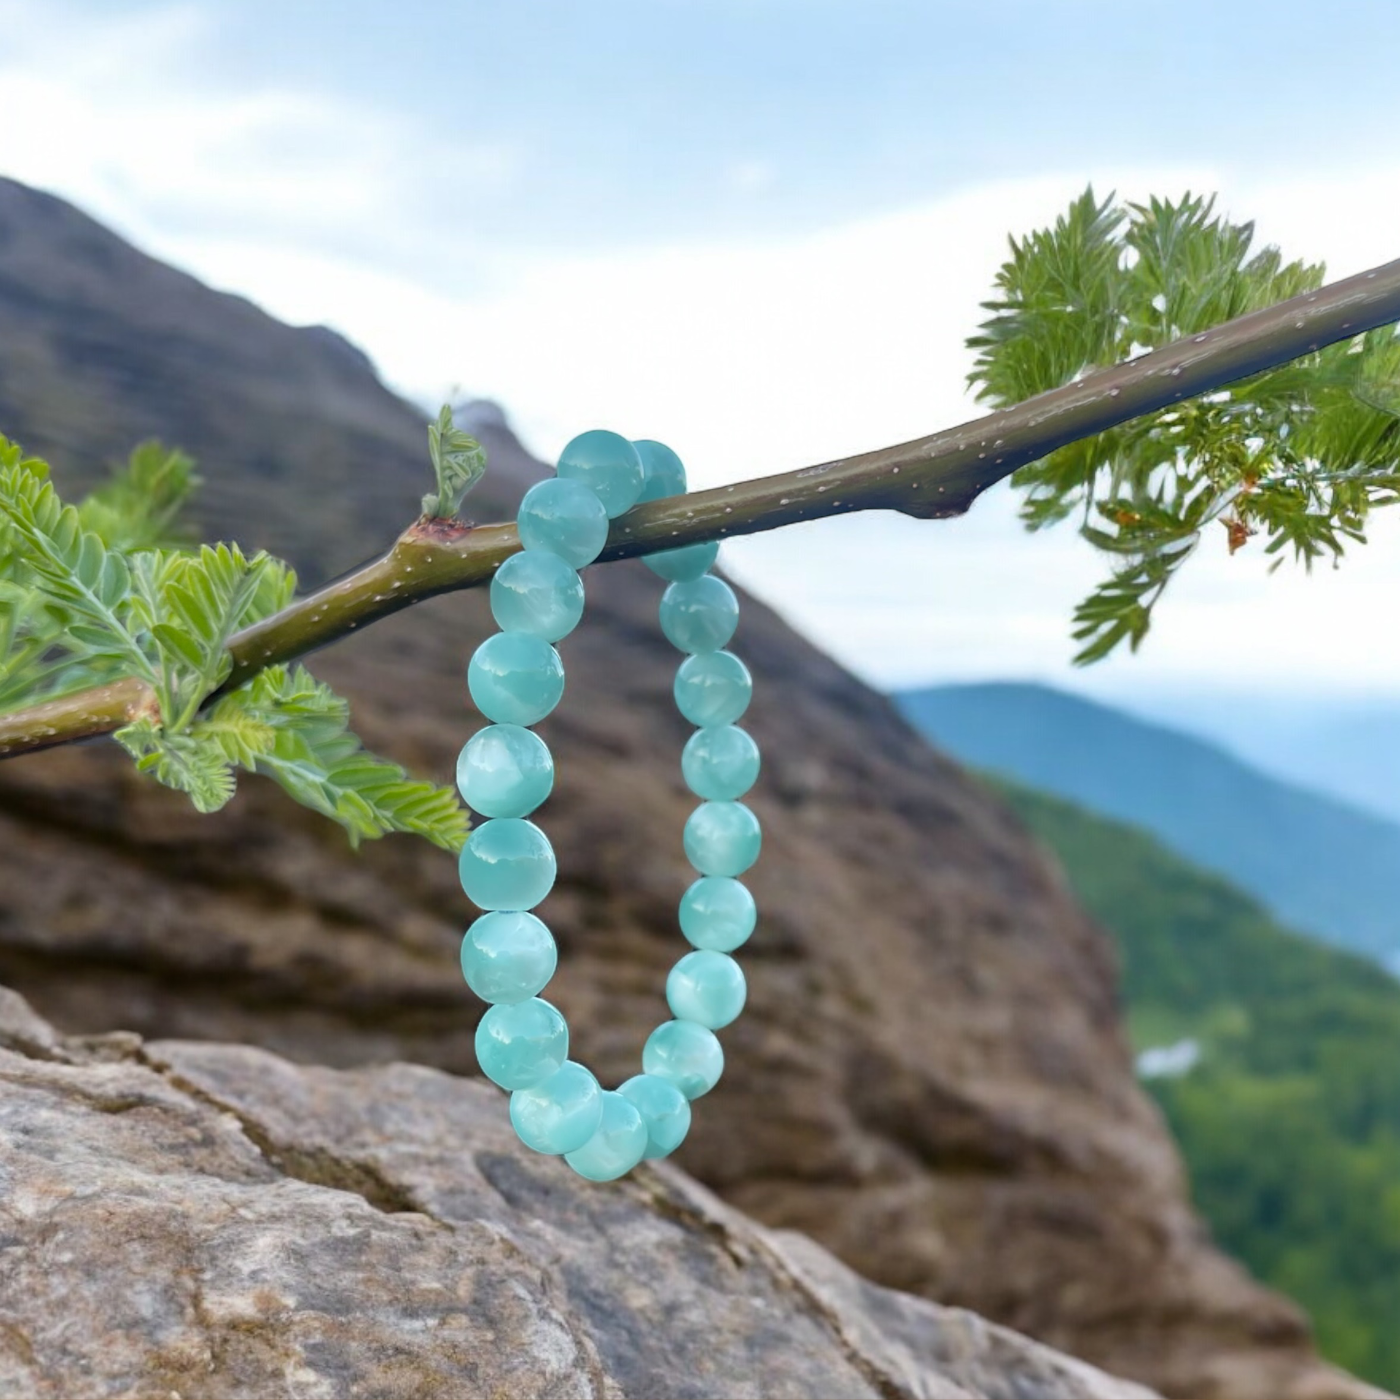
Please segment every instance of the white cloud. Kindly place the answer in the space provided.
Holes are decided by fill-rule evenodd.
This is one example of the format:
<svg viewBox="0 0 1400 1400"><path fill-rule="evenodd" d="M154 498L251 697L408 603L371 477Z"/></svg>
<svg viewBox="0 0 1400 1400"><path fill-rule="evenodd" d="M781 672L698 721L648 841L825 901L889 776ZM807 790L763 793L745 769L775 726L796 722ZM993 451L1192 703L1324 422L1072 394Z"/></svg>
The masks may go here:
<svg viewBox="0 0 1400 1400"><path fill-rule="evenodd" d="M0 110L42 113L42 119L0 124L0 170L68 196L153 250L295 322L329 322L363 345L395 385L428 401L457 385L502 400L534 449L549 457L575 432L601 423L674 443L702 485L787 469L920 435L974 413L961 388L969 361L963 348L1009 232L1050 219L1086 181L1130 195L1216 188L1233 217L1255 216L1263 236L1345 273L1395 255L1400 170L1310 170L1265 182L1228 167L1075 171L980 185L913 209L779 241L622 249L599 257L525 256L465 236L460 211L436 198L446 169L464 189L509 180L520 152L456 140L450 150L393 114L321 94L222 88L201 75L215 33L204 9L171 5L111 19L37 0L0 0ZM1002 489L957 522L924 523L868 514L727 545L730 567L862 673L886 682L986 675L1069 676L1068 613L1102 566L1069 532L1023 537ZM1400 660L1390 608L1400 582L1399 521L1335 575L1265 577L1250 550L1230 561L1213 540L1174 592L1142 654L1093 674L1096 688L1249 683L1400 691ZM756 187L773 174L758 161L730 172L735 184Z"/></svg>
<svg viewBox="0 0 1400 1400"><path fill-rule="evenodd" d="M454 203L462 190L487 188L509 181L520 154L499 144L435 138L394 113L309 88L249 87L214 78L220 33L214 12L199 4L152 5L123 13L70 5L61 0L0 0L0 172L71 198L159 255L185 259L224 285L239 285L241 252L353 257L368 268L441 264L441 281L449 281L448 253L460 256L468 247ZM264 296L256 283L240 288Z"/></svg>

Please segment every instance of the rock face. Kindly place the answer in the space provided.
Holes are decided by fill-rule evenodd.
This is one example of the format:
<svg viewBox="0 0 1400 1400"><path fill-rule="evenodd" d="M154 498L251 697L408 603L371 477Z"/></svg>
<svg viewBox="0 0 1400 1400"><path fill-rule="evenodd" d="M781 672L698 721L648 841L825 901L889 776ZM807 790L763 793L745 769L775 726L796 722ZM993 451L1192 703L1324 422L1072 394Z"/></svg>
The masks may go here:
<svg viewBox="0 0 1400 1400"><path fill-rule="evenodd" d="M1179 1158L1152 1105L1137 1089L1120 1029L1110 948L1071 898L1057 869L988 793L920 740L890 706L749 599L734 648L754 669L758 692L746 724L763 745L765 769L752 803L765 824L765 854L751 881L763 915L745 955L750 1008L724 1036L728 1074L702 1104L679 1164L765 1225L802 1230L876 1282L968 1308L1165 1391L1197 1396L1336 1396L1361 1393L1312 1354L1303 1317L1215 1250L1188 1204ZM294 1059L348 1067L401 1058L470 1074L476 1005L457 971L457 946L469 913L450 858L400 837L352 854L338 831L253 779L224 813L197 820L181 798L139 779L110 745L45 753L0 764L0 974L64 1031L249 1041ZM292 330L143 257L63 204L0 181L0 429L52 458L63 490L151 431L196 452L208 484L200 509L207 532L281 550L313 578L359 563L414 514L425 481L423 419L381 387L357 354L327 334ZM680 948L674 904L690 878L679 839L689 805L677 759L688 731L669 699L676 658L655 627L659 582L638 563L589 570L589 617L563 647L570 693L542 730L556 755L560 781L542 816L560 856L560 882L541 911L560 941L562 970L548 991L572 1019L577 1054L612 1082L634 1073L644 1035L664 1015L663 975ZM466 656L491 625L480 592L421 605L312 660L313 668L352 697L356 728L374 746L445 782L459 747L477 725L462 684ZM499 421L479 416L492 468L471 503L479 519L501 518L541 471Z"/></svg>
<svg viewBox="0 0 1400 1400"><path fill-rule="evenodd" d="M404 1063L349 1072L297 1066L261 1050L208 1043L143 1043L131 1034L64 1042L11 992L0 988L0 1230L0 1395L32 1397L147 1395L238 1397L726 1397L1132 1400L1152 1394L977 1317L864 1282L809 1240L757 1228L669 1165L643 1168L624 1184L595 1188L515 1142L489 1087Z"/></svg>

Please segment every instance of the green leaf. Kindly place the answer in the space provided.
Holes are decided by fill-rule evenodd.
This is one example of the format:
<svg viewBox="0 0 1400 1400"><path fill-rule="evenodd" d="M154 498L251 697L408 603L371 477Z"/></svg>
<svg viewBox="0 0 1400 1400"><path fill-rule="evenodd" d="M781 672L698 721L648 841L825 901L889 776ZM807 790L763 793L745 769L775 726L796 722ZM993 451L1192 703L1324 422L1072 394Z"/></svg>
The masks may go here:
<svg viewBox="0 0 1400 1400"><path fill-rule="evenodd" d="M1233 552L1260 535L1265 553L1289 552L1306 566L1361 540L1370 510L1400 501L1400 341L1389 327L1325 349L1211 394L1139 418L1049 454L1014 474L1026 526L1038 530L1078 514L1085 539L1115 560L1111 578L1076 612L1074 637L1086 643L1077 660L1095 661L1122 643L1140 645L1163 591L1214 520L1229 526L1218 538ZM1212 199L1196 196L1119 206L1088 191L1051 227L1012 241L982 328L968 343L977 353L970 380L981 399L1002 406L1075 380L1090 368L1114 363L1320 286L1322 265L1285 261L1275 247L1257 247L1253 226L1218 217Z"/></svg>
<svg viewBox="0 0 1400 1400"><path fill-rule="evenodd" d="M428 429L430 455L437 482L437 492L423 497L423 513L433 518L451 518L457 515L464 497L480 480L486 471L486 453L477 440L454 426L450 405L443 405L436 424L430 423Z"/></svg>
<svg viewBox="0 0 1400 1400"><path fill-rule="evenodd" d="M44 473L33 471L29 462L15 460L0 466L0 517L9 523L19 562L47 596L67 606L92 635L100 634L109 648L121 653L132 674L155 680L150 662L123 622L122 615L129 601L131 574L120 554L109 553L99 536L83 529L76 508L63 505Z"/></svg>
<svg viewBox="0 0 1400 1400"><path fill-rule="evenodd" d="M295 575L262 552L248 559L235 544L172 548L176 512L193 483L189 459L151 444L136 450L127 469L77 508L59 501L44 465L0 438L0 706L11 707L124 675L139 675L155 688L160 711L124 727L115 736L142 772L188 795L198 811L215 811L235 793L235 767L268 774L299 800L340 822L355 841L395 831L413 832L455 851L466 837L467 819L454 791L409 778L399 766L368 754L348 728L348 704L302 668L265 671L200 715L200 708L232 668L227 644L234 631L283 609L294 596ZM450 427L440 436L441 480L458 493L478 474L470 440Z"/></svg>
<svg viewBox="0 0 1400 1400"><path fill-rule="evenodd" d="M182 662L195 672L202 672L207 660L207 652L190 632L170 623L156 623L150 629L150 635L162 653L178 662Z"/></svg>
<svg viewBox="0 0 1400 1400"><path fill-rule="evenodd" d="M195 724L193 733L216 740L230 761L273 778L298 801L341 823L354 843L395 831L415 833L450 851L460 850L468 830L467 817L454 790L410 778L400 766L367 752L348 730L348 703L303 668L279 666L265 670L214 705L208 719Z"/></svg>
<svg viewBox="0 0 1400 1400"><path fill-rule="evenodd" d="M224 682L232 665L226 644L235 631L285 605L295 584L292 573L262 552L248 560L236 545L202 546L195 552L144 550L132 555L129 625L151 644L161 669L158 691L168 727L185 728L206 696Z"/></svg>
<svg viewBox="0 0 1400 1400"><path fill-rule="evenodd" d="M246 696L240 689L219 701L208 717L197 722L195 729L199 736L217 744L229 762L255 772L258 760L272 753L277 739L277 731L274 725L248 709Z"/></svg>
<svg viewBox="0 0 1400 1400"><path fill-rule="evenodd" d="M114 738L135 758L138 771L150 774L165 785L187 793L199 812L212 812L224 806L235 792L235 776L220 747L195 734L167 734L153 720L143 719L116 731Z"/></svg>
<svg viewBox="0 0 1400 1400"><path fill-rule="evenodd" d="M125 550L172 547L188 542L189 530L178 521L179 513L198 484L191 457L150 440L134 449L124 467L115 469L111 480L88 495L77 508L84 528L98 535L109 548Z"/></svg>

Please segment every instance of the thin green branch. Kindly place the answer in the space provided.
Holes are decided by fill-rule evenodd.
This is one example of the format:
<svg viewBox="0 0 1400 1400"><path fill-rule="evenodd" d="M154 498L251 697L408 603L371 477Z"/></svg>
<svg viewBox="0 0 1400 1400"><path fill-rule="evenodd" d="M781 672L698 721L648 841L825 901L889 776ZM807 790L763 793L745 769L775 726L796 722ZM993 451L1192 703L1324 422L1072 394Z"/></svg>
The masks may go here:
<svg viewBox="0 0 1400 1400"><path fill-rule="evenodd" d="M0 758L23 752L108 734L142 717L155 714L159 708L154 689L145 681L136 677L129 677L37 704L0 717Z"/></svg>
<svg viewBox="0 0 1400 1400"><path fill-rule="evenodd" d="M955 428L917 440L792 472L645 504L614 521L602 560L615 560L691 543L765 531L803 520L869 509L890 509L927 520L961 515L987 487L1051 451L1184 399L1206 393L1400 318L1399 260L1237 319ZM422 519L408 529L382 558L233 636L228 643L235 664L219 695L268 666L292 660L430 596L486 583L505 559L520 548L514 524L470 526L454 520ZM0 758L108 733L156 703L150 689L134 679L0 716Z"/></svg>

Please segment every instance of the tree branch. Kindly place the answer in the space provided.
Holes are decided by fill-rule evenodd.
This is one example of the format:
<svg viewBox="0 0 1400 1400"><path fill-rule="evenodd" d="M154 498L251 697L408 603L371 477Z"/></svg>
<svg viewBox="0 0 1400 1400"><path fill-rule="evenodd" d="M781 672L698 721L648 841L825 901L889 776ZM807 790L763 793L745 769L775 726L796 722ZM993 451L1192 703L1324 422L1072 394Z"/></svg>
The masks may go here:
<svg viewBox="0 0 1400 1400"><path fill-rule="evenodd" d="M641 505L613 522L602 561L780 527L802 520L868 509L891 509L926 520L960 515L988 486L1055 449L1189 397L1205 393L1400 318L1400 264L1398 260L1222 325L955 428L917 440L779 475ZM473 526L450 520L424 519L411 526L383 557L234 636L229 643L235 667L223 690L236 686L264 667L294 659L429 596L487 583L501 563L521 546L511 523ZM155 705L142 682L124 680L0 716L0 758L108 733Z"/></svg>

